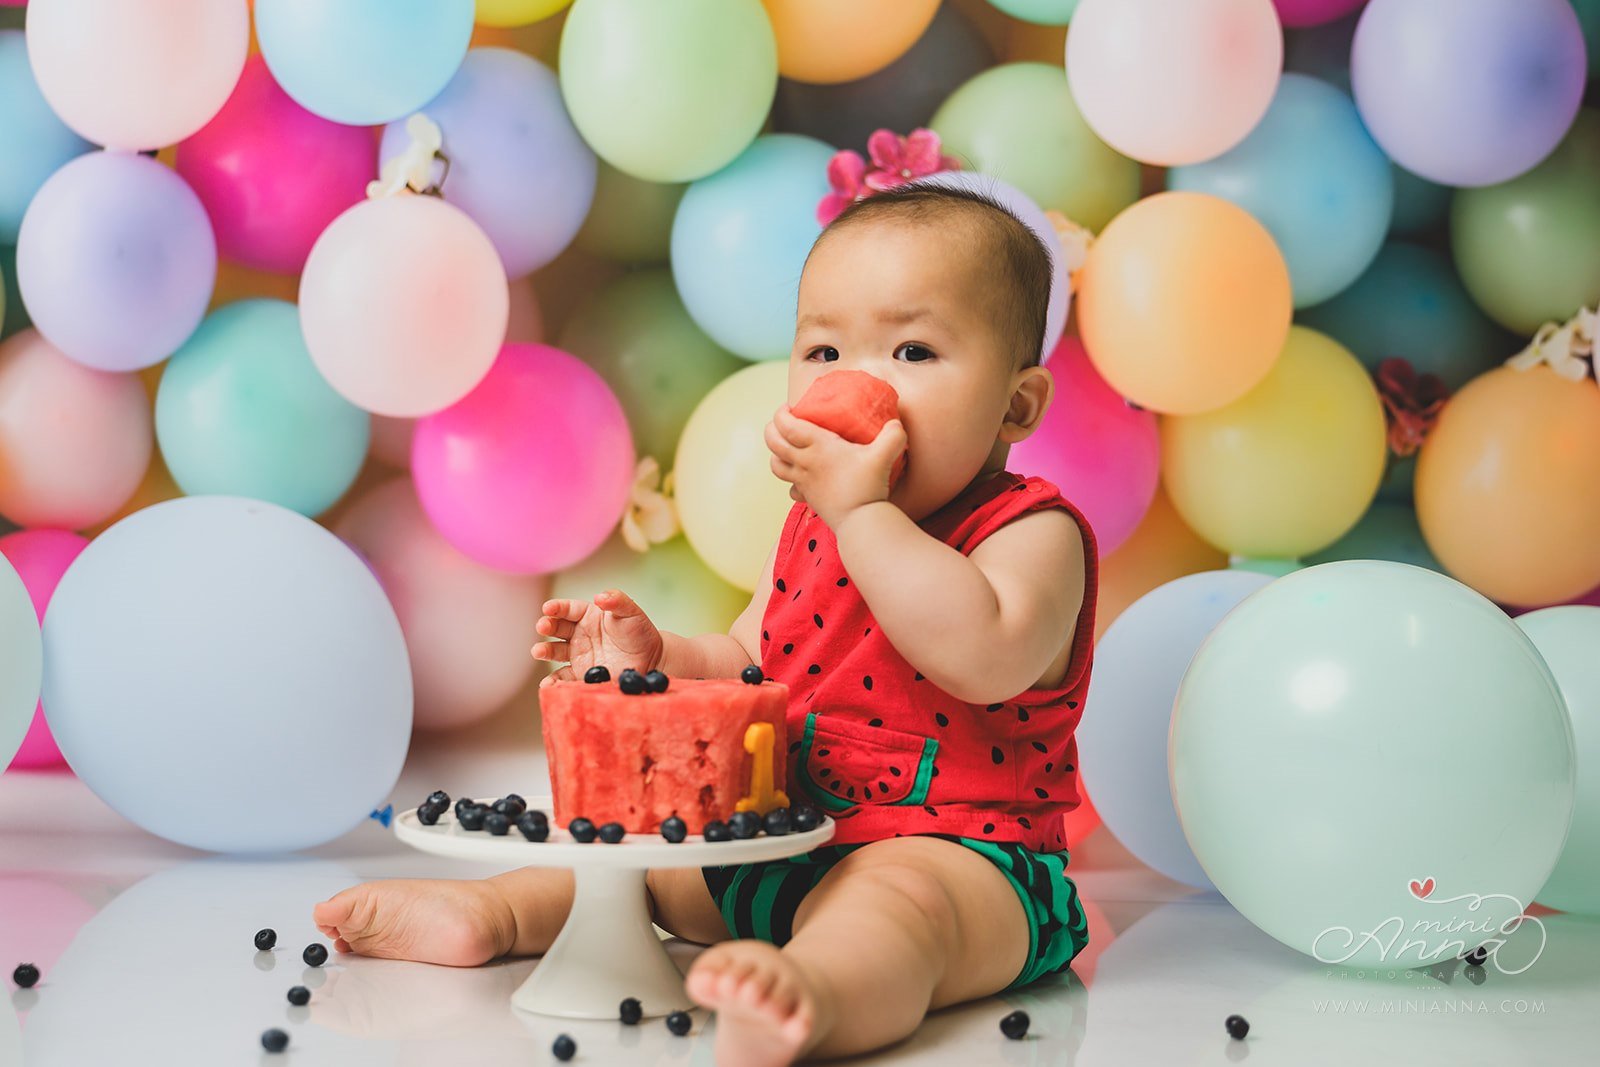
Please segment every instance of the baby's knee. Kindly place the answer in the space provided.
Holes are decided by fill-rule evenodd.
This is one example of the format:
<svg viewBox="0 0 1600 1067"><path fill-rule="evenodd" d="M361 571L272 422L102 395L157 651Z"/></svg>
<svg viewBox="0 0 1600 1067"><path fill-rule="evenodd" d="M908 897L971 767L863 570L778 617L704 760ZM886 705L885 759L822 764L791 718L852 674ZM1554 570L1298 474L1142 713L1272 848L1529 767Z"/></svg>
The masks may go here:
<svg viewBox="0 0 1600 1067"><path fill-rule="evenodd" d="M857 884L867 882L876 886L932 931L946 934L956 928L958 908L950 887L939 874L922 865L900 862L862 862L858 866L850 864L851 857L845 857L834 872L839 879L848 879Z"/></svg>
<svg viewBox="0 0 1600 1067"><path fill-rule="evenodd" d="M729 939L730 935L725 922L711 895L699 868L651 869L646 873L646 886L653 922L678 938L706 945Z"/></svg>

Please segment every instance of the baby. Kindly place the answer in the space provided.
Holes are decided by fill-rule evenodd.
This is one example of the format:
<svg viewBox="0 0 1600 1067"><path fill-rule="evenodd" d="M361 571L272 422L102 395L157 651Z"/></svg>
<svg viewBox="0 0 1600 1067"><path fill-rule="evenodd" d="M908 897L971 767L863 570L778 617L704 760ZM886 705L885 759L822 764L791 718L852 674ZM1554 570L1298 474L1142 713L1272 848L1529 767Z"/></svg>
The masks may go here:
<svg viewBox="0 0 1600 1067"><path fill-rule="evenodd" d="M751 663L791 688L789 796L808 799L837 820L834 842L803 856L768 863L649 872L654 921L676 936L707 945L686 976L688 995L717 1014L716 1061L726 1067L760 1067L871 1051L912 1034L928 1011L993 994L1065 970L1088 941L1085 914L1067 868L1063 815L1077 805L1075 732L1090 674L1096 565L1092 530L1051 483L1006 472L1008 447L1034 432L1052 399L1053 378L1040 361L1051 273L1049 254L1033 232L997 203L968 192L912 184L853 203L818 237L802 273L787 390L792 403L821 375L852 367L886 379L900 395L900 414L869 444L853 444L781 407L765 430L773 469L795 501L748 606L727 633L686 637L659 631L623 591L545 603L534 657L564 663L546 681L579 677L593 664L691 677L735 677ZM351 888L316 906L314 919L339 951L472 967L499 956L543 954L560 930L573 894L570 872L527 868L481 881L380 881ZM910 463L891 491L890 470L906 448Z"/></svg>

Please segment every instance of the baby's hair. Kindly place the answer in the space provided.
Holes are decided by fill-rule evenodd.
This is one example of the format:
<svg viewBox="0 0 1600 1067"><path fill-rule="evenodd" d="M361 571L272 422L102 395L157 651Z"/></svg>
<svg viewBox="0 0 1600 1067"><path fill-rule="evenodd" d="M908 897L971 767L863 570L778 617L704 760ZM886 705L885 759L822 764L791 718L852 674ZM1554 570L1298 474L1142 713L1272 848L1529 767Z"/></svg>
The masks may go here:
<svg viewBox="0 0 1600 1067"><path fill-rule="evenodd" d="M829 234L854 224L899 219L925 223L958 220L971 222L999 269L994 281L999 314L1005 322L1004 334L1014 353L1021 353L1020 367L1031 367L1041 363L1053 268L1050 254L1036 233L996 199L978 191L912 182L854 201L824 228L816 243L820 244Z"/></svg>

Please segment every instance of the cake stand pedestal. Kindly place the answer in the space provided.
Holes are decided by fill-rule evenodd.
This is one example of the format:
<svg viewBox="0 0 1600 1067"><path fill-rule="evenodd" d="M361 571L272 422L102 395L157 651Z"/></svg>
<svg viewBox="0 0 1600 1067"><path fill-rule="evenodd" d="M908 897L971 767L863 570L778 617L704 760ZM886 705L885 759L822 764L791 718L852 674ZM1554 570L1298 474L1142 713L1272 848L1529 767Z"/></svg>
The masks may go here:
<svg viewBox="0 0 1600 1067"><path fill-rule="evenodd" d="M392 826L399 840L422 851L462 859L501 864L508 869L530 866L571 868L575 878L575 901L561 932L512 999L513 1006L540 1014L577 1019L617 1019L623 998L638 998L644 1016L653 1017L695 1007L685 992L683 978L652 926L645 883L647 869L738 864L778 859L810 851L833 838L834 822L826 818L816 830L774 837L763 834L748 840L708 842L696 834L675 845L656 835L629 835L619 844L577 843L565 829L552 825L547 842L529 842L513 827L504 838L460 828L451 809L433 826L423 826L413 808L397 816ZM529 808L550 812L550 798L532 798Z"/></svg>

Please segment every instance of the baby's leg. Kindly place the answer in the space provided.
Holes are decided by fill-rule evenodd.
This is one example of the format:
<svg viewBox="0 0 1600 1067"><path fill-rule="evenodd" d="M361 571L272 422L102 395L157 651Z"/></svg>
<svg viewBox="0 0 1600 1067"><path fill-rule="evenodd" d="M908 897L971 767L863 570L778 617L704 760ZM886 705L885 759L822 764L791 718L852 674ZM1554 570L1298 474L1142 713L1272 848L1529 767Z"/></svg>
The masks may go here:
<svg viewBox="0 0 1600 1067"><path fill-rule="evenodd" d="M1028 923L1015 890L994 865L971 849L934 837L906 837L871 843L844 857L802 901L795 915L794 936L781 951L763 941L739 940L716 946L703 953L689 970L688 991L696 1001L717 1011L717 1061L754 1067L787 1064L802 1056L832 1057L859 1053L885 1046L913 1033L928 1010L995 994L1022 972L1029 945Z"/></svg>

